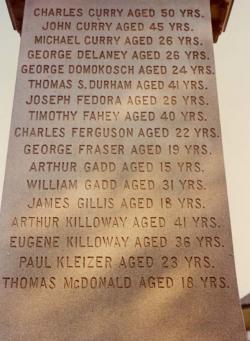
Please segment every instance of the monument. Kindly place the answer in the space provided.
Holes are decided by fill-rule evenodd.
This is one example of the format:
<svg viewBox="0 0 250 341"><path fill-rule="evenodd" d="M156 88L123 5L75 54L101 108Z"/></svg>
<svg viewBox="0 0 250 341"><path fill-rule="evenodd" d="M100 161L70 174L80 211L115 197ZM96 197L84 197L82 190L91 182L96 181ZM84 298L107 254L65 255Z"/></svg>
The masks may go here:
<svg viewBox="0 0 250 341"><path fill-rule="evenodd" d="M175 341L244 341L245 335L236 282L224 170L213 52L213 43L224 28L232 2L200 0L131 1L41 0L26 0L23 14L24 1L7 1L14 26L21 32L21 44L2 204L0 250L1 340L104 341L160 340ZM211 22L211 7L213 18L213 36Z"/></svg>

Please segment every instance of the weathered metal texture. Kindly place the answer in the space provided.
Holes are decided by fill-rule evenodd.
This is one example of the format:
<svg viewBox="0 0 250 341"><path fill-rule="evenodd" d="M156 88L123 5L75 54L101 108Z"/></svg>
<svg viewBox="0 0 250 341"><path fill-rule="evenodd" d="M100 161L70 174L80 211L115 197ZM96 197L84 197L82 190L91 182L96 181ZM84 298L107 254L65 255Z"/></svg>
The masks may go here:
<svg viewBox="0 0 250 341"><path fill-rule="evenodd" d="M12 22L13 28L19 32L21 34L22 27L23 17L24 8L25 0L6 0L7 5L9 12L10 17Z"/></svg>
<svg viewBox="0 0 250 341"><path fill-rule="evenodd" d="M241 304L246 327L247 330L250 331L250 294L249 294L241 299Z"/></svg>
<svg viewBox="0 0 250 341"><path fill-rule="evenodd" d="M234 0L211 0L211 13L212 17L213 37L214 42L216 43L220 34L225 31L230 14ZM22 27L23 15L25 0L6 0L6 1L13 26L13 28L21 34Z"/></svg>
<svg viewBox="0 0 250 341"><path fill-rule="evenodd" d="M234 0L211 0L211 15L212 19L213 37L214 42L216 43L220 34L225 31L229 18L233 4Z"/></svg>

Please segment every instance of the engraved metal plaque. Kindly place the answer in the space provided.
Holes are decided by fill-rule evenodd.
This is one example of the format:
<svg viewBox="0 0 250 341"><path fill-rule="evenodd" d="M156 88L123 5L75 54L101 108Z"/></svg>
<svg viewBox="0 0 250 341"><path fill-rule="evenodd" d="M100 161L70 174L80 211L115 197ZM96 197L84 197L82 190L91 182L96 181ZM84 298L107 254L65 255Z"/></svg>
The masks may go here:
<svg viewBox="0 0 250 341"><path fill-rule="evenodd" d="M226 189L216 87L209 0L176 1L98 1L26 0L21 46L2 205L0 261L1 323L0 335L2 340L44 340L129 341L133 340L202 341L244 341L245 335L238 298Z"/></svg>

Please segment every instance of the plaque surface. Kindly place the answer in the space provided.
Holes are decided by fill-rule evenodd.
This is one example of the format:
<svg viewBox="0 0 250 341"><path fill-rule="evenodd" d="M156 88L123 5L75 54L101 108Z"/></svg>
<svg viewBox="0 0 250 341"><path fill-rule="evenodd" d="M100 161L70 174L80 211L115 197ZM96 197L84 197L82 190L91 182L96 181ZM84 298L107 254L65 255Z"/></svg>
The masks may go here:
<svg viewBox="0 0 250 341"><path fill-rule="evenodd" d="M2 206L0 251L1 325L0 334L2 340L51 340L122 341L141 340L194 341L244 341L245 336L238 298L225 180L216 88L209 1L128 1L123 4L119 1L72 1L26 0L21 45Z"/></svg>

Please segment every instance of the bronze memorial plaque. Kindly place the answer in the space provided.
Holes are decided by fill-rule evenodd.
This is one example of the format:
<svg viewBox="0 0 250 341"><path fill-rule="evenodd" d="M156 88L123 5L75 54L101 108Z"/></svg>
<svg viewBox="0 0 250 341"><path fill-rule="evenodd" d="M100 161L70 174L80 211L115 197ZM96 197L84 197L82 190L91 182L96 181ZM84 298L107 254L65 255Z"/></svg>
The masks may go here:
<svg viewBox="0 0 250 341"><path fill-rule="evenodd" d="M150 341L244 341L245 335L238 298L225 180L215 75L209 0L158 1L138 0L129 1L43 0L26 0L17 79L2 206L1 227L1 263L0 267L1 317L0 340L46 341L133 341L137 340Z"/></svg>

